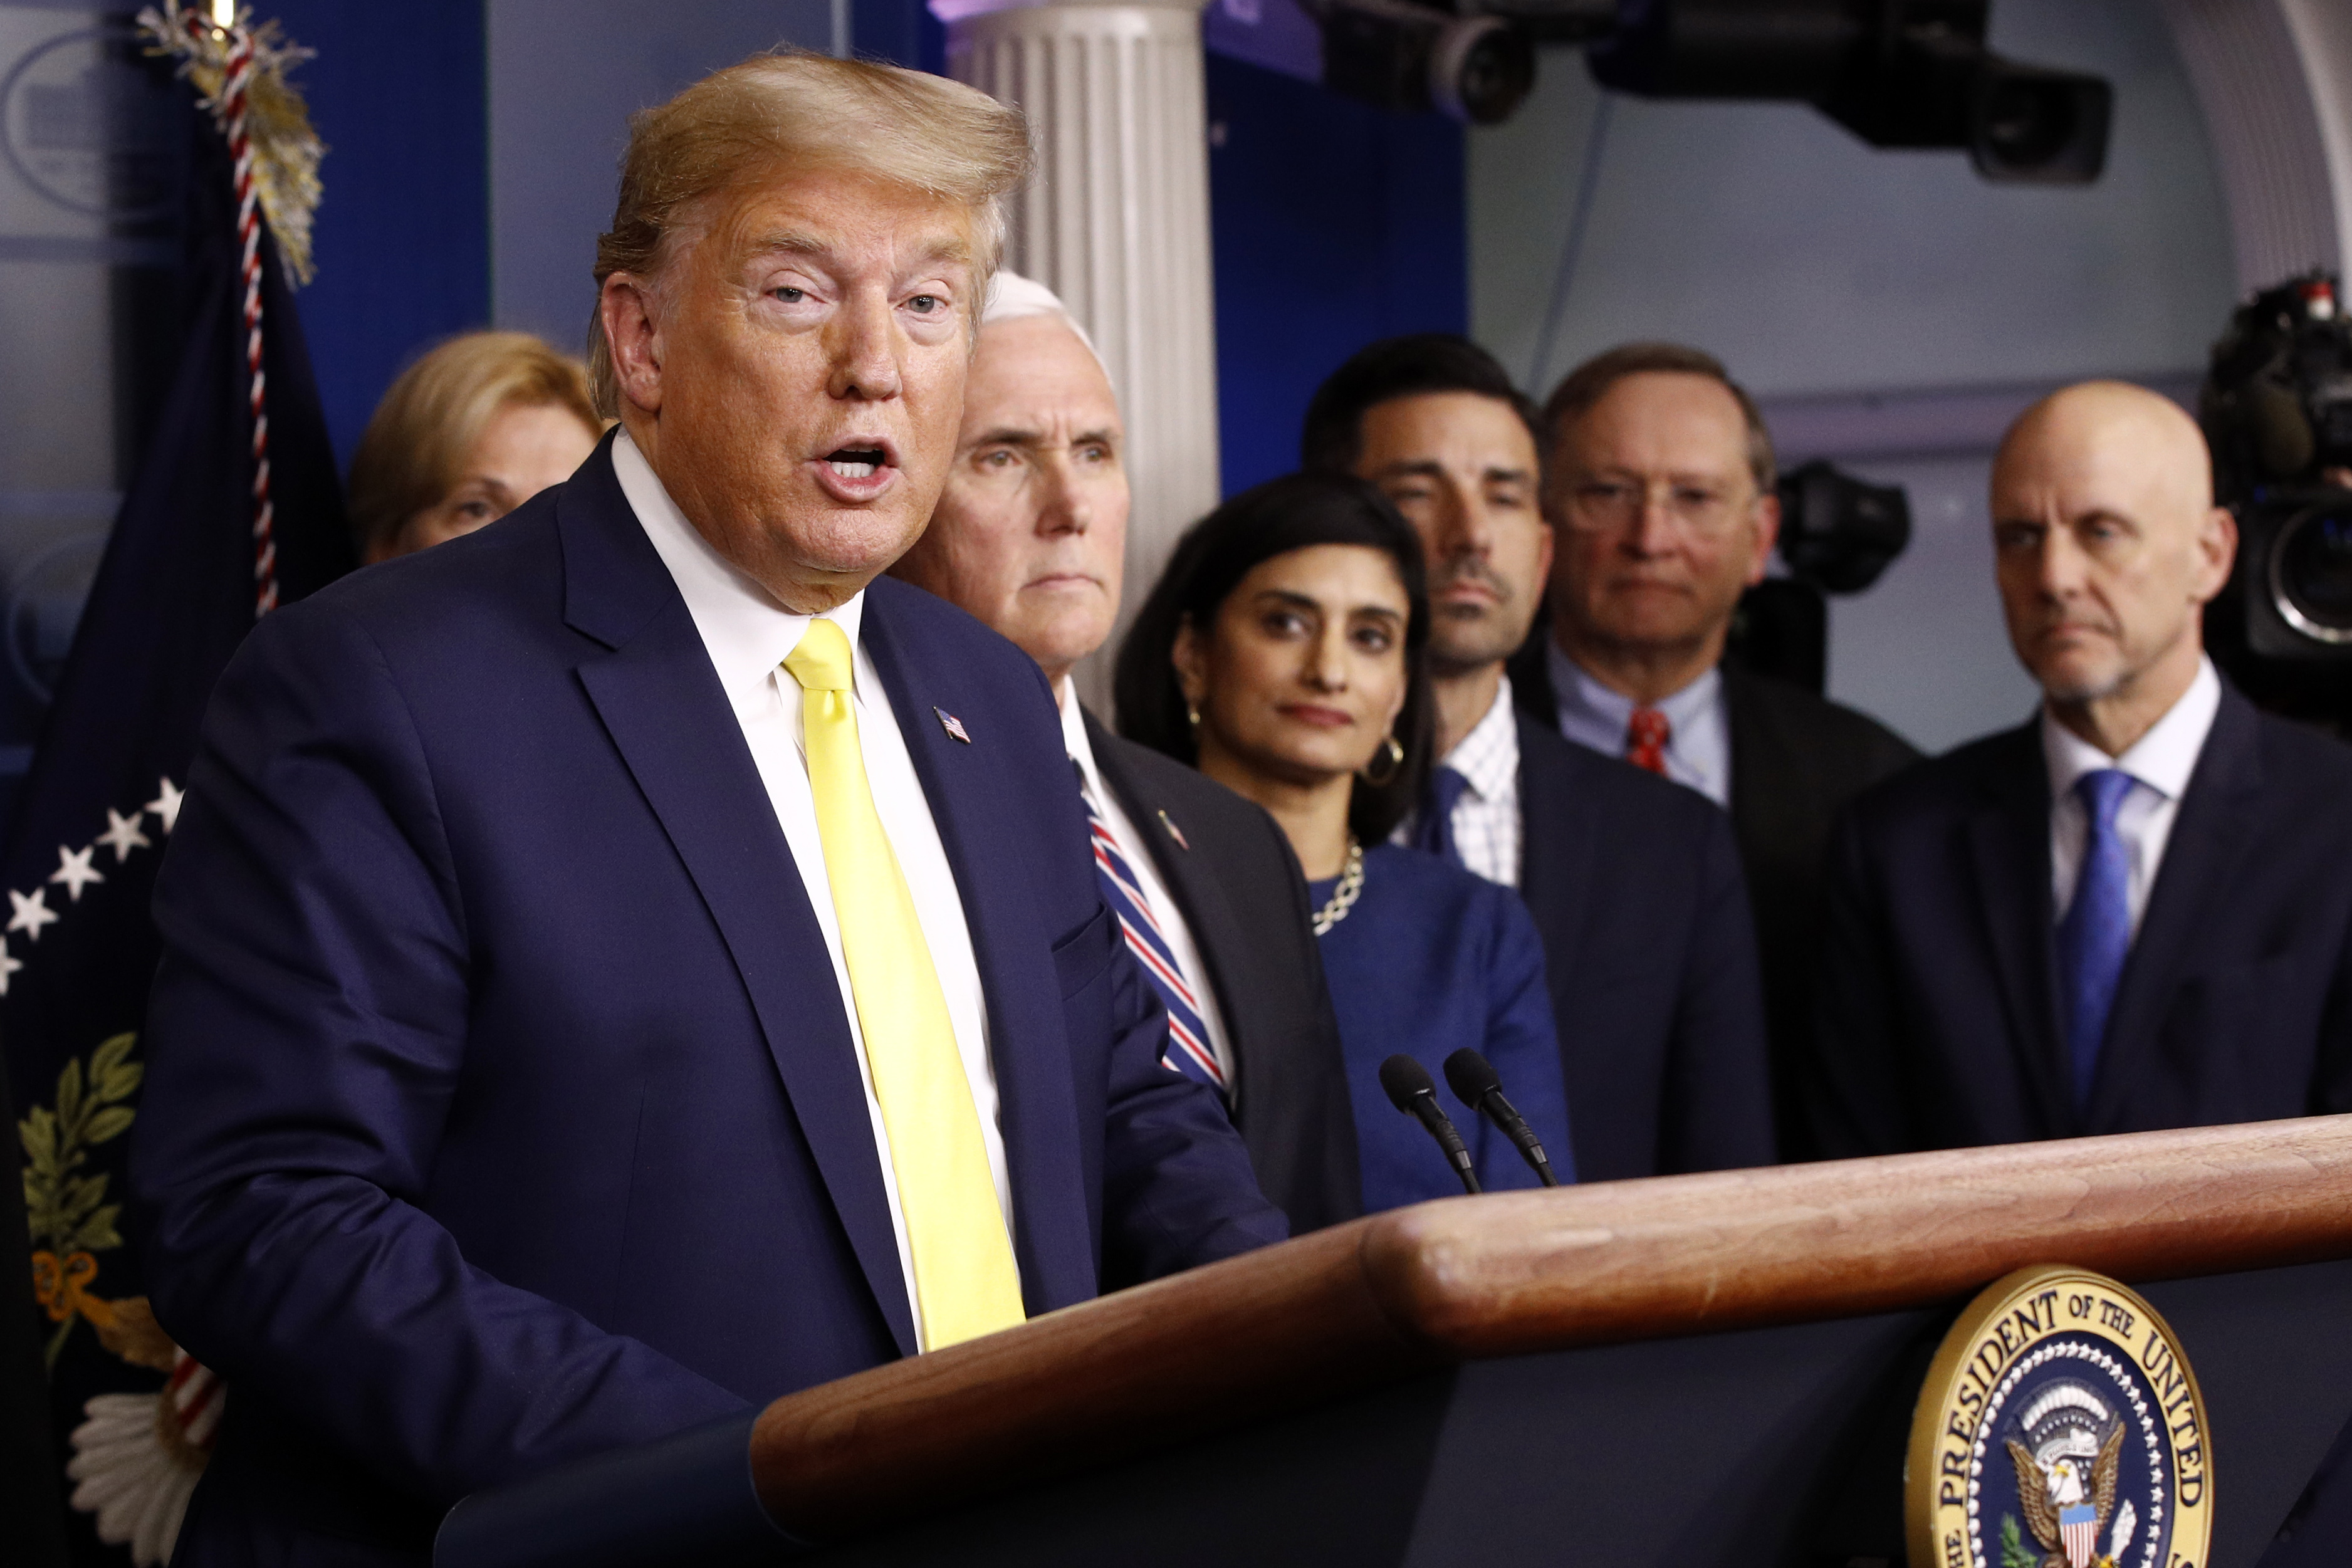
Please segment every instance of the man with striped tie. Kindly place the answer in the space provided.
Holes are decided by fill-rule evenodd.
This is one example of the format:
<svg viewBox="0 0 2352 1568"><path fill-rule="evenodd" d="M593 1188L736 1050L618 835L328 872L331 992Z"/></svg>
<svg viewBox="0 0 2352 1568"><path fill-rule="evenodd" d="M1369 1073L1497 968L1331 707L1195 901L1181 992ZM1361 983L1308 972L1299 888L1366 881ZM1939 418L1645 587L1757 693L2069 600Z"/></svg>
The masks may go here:
<svg viewBox="0 0 2352 1568"><path fill-rule="evenodd" d="M1338 1036L1299 870L1286 838L1260 807L1164 755L1111 734L1077 701L1071 669L1108 638L1118 611L1129 499L1116 395L1085 331L1048 289L1003 271L994 279L967 389L956 453L931 527L893 572L971 612L1028 652L1052 684L1089 826L1102 894L1169 1011L1168 1066L1217 1089L1243 1136L1263 1188L1300 1232L1360 1213L1360 1175Z"/></svg>
<svg viewBox="0 0 2352 1568"><path fill-rule="evenodd" d="M217 1450L191 1503L175 1560L184 1565L425 1563L438 1521L457 1499L611 1448L667 1439L711 1469L742 1547L782 1545L742 1479L751 1424L767 1400L900 1357L944 1350L1122 1285L1236 1255L1285 1235L1213 1089L1166 1068L1167 1012L1106 905L1050 693L1022 650L932 596L879 575L923 529L944 481L1006 194L1031 157L1019 113L942 78L791 52L730 67L633 121L614 223L597 248L596 387L620 425L574 476L474 535L357 574L261 623L218 688L156 900L164 939L131 1171L156 1218L147 1275L158 1319L232 1389Z"/></svg>
<svg viewBox="0 0 2352 1568"><path fill-rule="evenodd" d="M2210 460L2196 423L2177 405L2139 386L2095 382L2052 394L2012 425L1994 463L1991 504L1995 574L2013 647L2043 695L2028 723L1957 749L1864 794L1840 825L1832 855L1819 1070L1809 1100L1825 1152L1857 1155L2352 1111L2352 752L2336 740L2257 710L2220 675L2203 650L2201 611L2231 576L2235 523L2212 500Z"/></svg>

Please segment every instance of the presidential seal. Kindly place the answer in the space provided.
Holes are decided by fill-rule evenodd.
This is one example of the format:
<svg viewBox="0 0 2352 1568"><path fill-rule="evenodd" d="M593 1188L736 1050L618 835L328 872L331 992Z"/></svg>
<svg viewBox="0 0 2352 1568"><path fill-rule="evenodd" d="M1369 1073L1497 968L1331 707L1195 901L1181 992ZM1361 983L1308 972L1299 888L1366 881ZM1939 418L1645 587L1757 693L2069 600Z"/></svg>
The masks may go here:
<svg viewBox="0 0 2352 1568"><path fill-rule="evenodd" d="M1915 1414L1905 1474L1909 1563L1924 1568L2204 1568L2210 1529L2213 1485L2204 1406L2188 1361L2168 1326L2140 1296L2109 1279L2070 1268L2043 1266L2019 1271L1993 1283L1970 1304L1946 1336L1926 1380Z"/></svg>

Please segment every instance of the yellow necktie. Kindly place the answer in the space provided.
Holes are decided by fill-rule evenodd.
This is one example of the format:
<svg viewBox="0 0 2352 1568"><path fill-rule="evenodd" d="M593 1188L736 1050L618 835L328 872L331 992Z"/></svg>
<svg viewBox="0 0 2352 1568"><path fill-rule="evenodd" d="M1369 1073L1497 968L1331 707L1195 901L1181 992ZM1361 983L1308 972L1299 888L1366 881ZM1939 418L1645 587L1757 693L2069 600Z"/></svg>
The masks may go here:
<svg viewBox="0 0 2352 1568"><path fill-rule="evenodd" d="M913 901L872 800L851 699L852 655L848 638L835 622L814 620L783 666L803 689L803 727L809 773L826 870L871 1077L881 1111L908 1243L924 1350L937 1349L1019 1323L1025 1318L1016 1268L982 1142L980 1123L942 993Z"/></svg>

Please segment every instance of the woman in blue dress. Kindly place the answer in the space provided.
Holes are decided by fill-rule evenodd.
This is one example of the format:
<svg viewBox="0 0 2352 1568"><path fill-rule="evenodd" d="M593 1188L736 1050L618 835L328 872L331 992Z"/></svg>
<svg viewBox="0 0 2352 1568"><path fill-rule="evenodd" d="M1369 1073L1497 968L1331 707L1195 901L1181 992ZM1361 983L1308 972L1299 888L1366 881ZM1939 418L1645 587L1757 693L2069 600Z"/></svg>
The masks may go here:
<svg viewBox="0 0 2352 1568"><path fill-rule="evenodd" d="M1233 499L1186 533L1120 652L1116 688L1120 731L1189 763L1267 809L1285 831L1305 870L1345 1055L1368 1212L1461 1192L1456 1177L1420 1125L1391 1106L1378 1081L1380 1064L1393 1053L1410 1054L1441 1080L1444 1059L1465 1046L1487 1057L1564 1180L1573 1179L1565 1098L1538 937L1517 894L1453 864L1386 841L1418 795L1431 759L1432 703L1423 660L1429 613L1416 534L1376 488L1349 477L1302 473L1268 482ZM1506 1137L1447 1097L1486 1188L1533 1187L1538 1182Z"/></svg>

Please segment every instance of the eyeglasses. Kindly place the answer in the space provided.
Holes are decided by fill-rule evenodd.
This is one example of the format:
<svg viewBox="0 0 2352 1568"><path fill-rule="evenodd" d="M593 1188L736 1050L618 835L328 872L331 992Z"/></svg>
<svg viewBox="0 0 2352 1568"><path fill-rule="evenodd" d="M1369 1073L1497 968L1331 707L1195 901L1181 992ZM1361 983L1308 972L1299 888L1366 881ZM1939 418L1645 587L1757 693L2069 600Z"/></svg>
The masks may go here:
<svg viewBox="0 0 2352 1568"><path fill-rule="evenodd" d="M1629 479L1595 479L1570 482L1566 490L1566 524L1580 533L1618 532L1638 521L1647 507L1654 503L1670 521L1690 537L1717 538L1728 531L1752 505L1756 495L1661 478L1645 483Z"/></svg>

